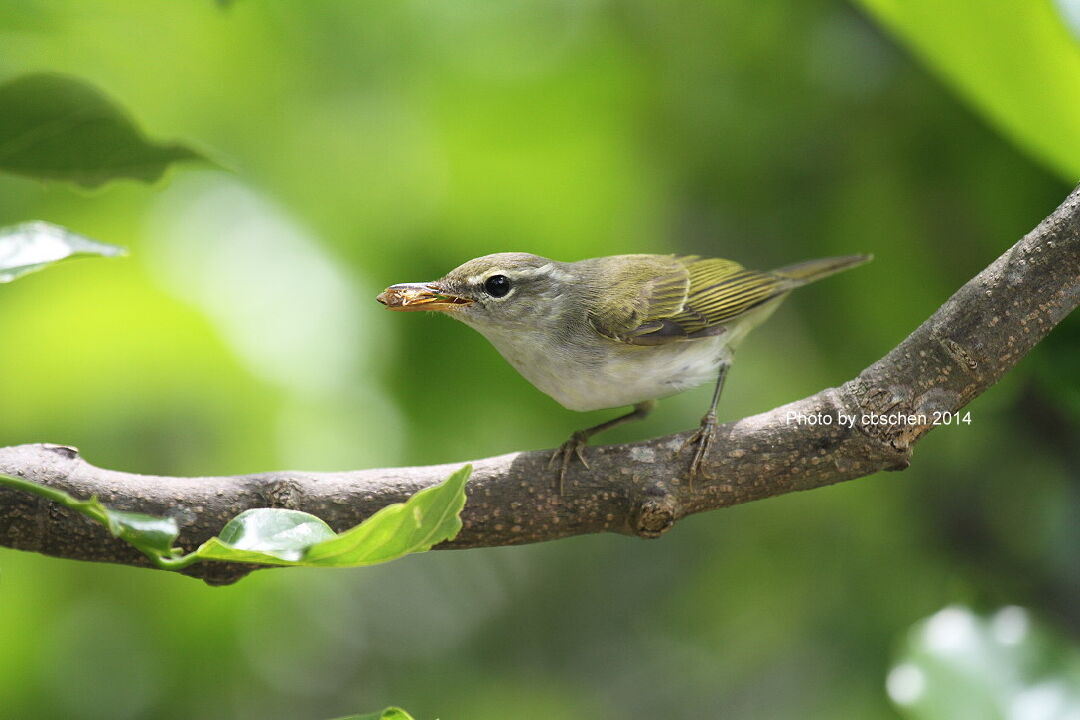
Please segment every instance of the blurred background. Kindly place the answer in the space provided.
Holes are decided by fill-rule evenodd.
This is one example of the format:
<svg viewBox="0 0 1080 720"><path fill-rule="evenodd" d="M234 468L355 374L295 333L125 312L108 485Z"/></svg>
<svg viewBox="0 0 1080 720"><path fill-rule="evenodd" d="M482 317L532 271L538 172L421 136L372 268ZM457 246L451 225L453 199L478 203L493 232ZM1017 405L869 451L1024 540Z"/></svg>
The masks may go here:
<svg viewBox="0 0 1080 720"><path fill-rule="evenodd" d="M1080 175L1080 49L1069 30L1072 2L916 3L823 1L670 3L654 0L271 1L7 0L0 9L0 81L38 70L71 73L110 94L153 138L191 143L232 171L184 165L153 186L118 181L92 193L0 174L0 226L41 218L131 250L127 259L73 262L0 288L0 445L44 441L76 445L97 466L163 475L244 473L285 468L329 470L457 461L560 444L570 432L613 415L570 413L522 380L477 333L439 316L387 314L373 299L389 283L434 279L469 258L495 251L527 251L566 261L628 251L726 256L762 269L829 254L874 253L874 263L799 292L744 344L725 391L721 420L757 413L845 381L897 344L955 290L1055 208ZM1027 702L1032 714L942 711L920 654L961 646L988 663L974 637L1015 646L1030 626L1039 638L1014 686L1080 668L1072 647L1080 637L1080 318L1072 316L1000 383L970 405L972 424L938 429L917 446L911 469L689 518L658 542L599 535L528 547L431 553L360 571L269 570L222 589L163 572L71 562L0 549L0 718L325 718L400 704L420 719L709 717L738 718L1064 718L1079 705ZM711 391L704 388L662 402L653 417L604 437L612 443L666 434L696 426Z"/></svg>

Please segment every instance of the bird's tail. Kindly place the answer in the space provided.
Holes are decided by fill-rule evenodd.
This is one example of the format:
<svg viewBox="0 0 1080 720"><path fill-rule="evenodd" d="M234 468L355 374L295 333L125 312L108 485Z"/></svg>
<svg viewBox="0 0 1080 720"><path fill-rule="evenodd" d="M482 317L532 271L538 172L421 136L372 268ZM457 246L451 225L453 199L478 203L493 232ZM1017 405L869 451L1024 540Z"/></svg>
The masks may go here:
<svg viewBox="0 0 1080 720"><path fill-rule="evenodd" d="M833 274L868 262L873 259L873 255L865 254L826 258L805 261L773 270L772 273L793 281L793 286L800 286L816 281Z"/></svg>

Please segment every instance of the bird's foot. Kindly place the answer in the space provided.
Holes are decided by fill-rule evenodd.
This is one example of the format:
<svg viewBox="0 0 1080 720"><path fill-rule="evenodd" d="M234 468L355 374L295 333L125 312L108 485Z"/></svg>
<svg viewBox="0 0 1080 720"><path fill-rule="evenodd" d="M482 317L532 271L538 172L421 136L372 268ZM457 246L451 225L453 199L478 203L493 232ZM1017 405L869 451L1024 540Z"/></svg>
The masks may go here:
<svg viewBox="0 0 1080 720"><path fill-rule="evenodd" d="M689 469L689 483L692 490L696 479L704 477L702 467L710 449L717 424L717 419L715 413L709 412L703 417L699 428L679 447L679 453L691 445L695 445L695 451Z"/></svg>
<svg viewBox="0 0 1080 720"><path fill-rule="evenodd" d="M584 456L583 451L587 444L589 434L584 431L575 431L552 455L548 464L549 468L553 467L558 460L559 468L557 488L558 494L562 494L566 472L575 455L585 468L590 468Z"/></svg>

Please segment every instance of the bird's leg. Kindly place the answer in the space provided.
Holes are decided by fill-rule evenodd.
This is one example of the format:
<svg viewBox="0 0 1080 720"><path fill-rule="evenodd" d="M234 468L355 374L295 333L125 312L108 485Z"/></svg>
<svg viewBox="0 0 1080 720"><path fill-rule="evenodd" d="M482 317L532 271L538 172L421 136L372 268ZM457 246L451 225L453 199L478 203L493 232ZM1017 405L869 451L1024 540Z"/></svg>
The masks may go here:
<svg viewBox="0 0 1080 720"><path fill-rule="evenodd" d="M589 468L582 451L592 436L629 422L645 418L655 408L656 400L648 400L635 405L633 411L592 427L576 431L554 452L549 461L549 467L553 466L558 459L560 466L557 489L561 496L566 472L573 457L576 456L585 467Z"/></svg>
<svg viewBox="0 0 1080 720"><path fill-rule="evenodd" d="M716 409L730 363L725 362L719 366L718 376L709 411L705 414L697 431L686 440L680 448L680 452L689 445L696 445L695 453L690 465L689 478L691 488L695 478L700 476L703 462L707 455L712 441L717 422Z"/></svg>

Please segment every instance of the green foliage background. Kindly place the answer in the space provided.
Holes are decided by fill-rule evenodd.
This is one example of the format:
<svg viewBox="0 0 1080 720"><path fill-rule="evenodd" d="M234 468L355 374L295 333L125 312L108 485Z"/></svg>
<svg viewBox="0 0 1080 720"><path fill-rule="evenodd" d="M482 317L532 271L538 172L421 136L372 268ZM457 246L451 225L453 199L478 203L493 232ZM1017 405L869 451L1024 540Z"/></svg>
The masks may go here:
<svg viewBox="0 0 1080 720"><path fill-rule="evenodd" d="M886 1L866 2L938 69L927 70L860 11L838 0L775 3L549 0L265 2L15 0L0 7L0 81L31 71L63 71L89 81L128 108L151 137L191 144L236 172L181 168L157 186L118 182L92 193L0 175L0 227L39 217L132 250L129 259L70 263L0 288L0 446L38 440L74 444L96 465L161 474L214 474L298 467L311 470L447 462L559 444L570 431L611 415L569 413L528 385L474 332L441 318L385 314L372 298L387 283L435 278L468 257L521 249L565 260L621 252L680 252L727 256L761 268L834 253L874 252L875 263L799 293L745 344L725 392L723 417L748 415L842 382L892 347L958 287L1049 212L1073 186L1078 143L1032 141L1040 127L1074 129L1057 108L1015 97L1004 115L985 99L1033 82L1014 64L935 56L917 23ZM1080 384L1075 367L1080 324L1072 317L1008 378L971 406L972 425L939 429L919 446L910 470L689 519L657 543L595 536L531 547L428 554L361 571L268 570L226 589L210 589L180 576L0 551L0 713L6 717L331 717L398 704L419 718L895 717L882 683L909 626L950 603L1027 606L1063 638L1079 633ZM709 396L706 387L666 401L649 421L611 434L627 441L694 426ZM1023 58L1022 14L991 19L949 10ZM1050 2L1038 2L1038 38L1070 38Z"/></svg>

